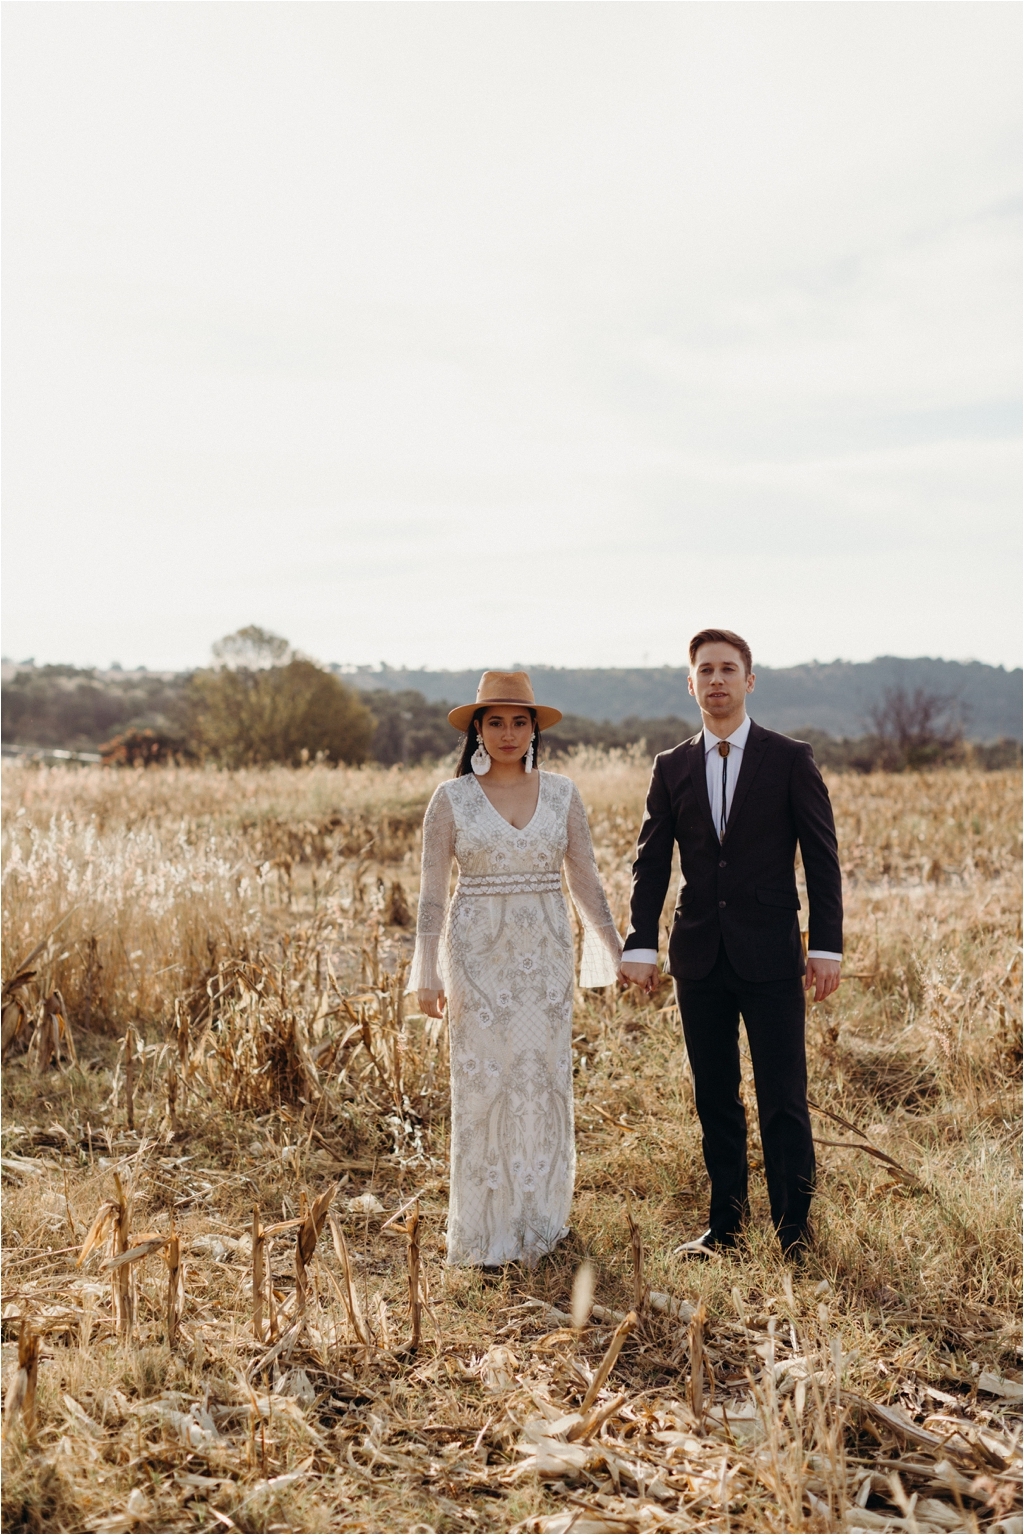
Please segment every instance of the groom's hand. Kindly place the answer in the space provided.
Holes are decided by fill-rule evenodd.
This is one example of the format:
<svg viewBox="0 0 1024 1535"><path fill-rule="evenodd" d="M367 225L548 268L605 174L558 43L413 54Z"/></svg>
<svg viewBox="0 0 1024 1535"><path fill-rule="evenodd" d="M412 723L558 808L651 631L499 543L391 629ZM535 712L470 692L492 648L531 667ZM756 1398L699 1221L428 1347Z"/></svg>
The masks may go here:
<svg viewBox="0 0 1024 1535"><path fill-rule="evenodd" d="M657 964L625 962L620 965L619 980L626 985L637 985L649 994L656 988L658 977Z"/></svg>
<svg viewBox="0 0 1024 1535"><path fill-rule="evenodd" d="M813 1001L819 1002L834 993L839 988L840 980L841 961L809 957L807 961L804 982L805 988L809 991L814 988Z"/></svg>

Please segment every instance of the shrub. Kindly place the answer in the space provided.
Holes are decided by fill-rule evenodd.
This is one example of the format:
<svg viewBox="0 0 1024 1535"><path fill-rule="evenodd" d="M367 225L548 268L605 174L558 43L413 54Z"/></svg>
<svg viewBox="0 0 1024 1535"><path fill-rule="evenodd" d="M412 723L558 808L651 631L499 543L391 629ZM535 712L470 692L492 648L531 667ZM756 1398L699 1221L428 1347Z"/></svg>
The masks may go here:
<svg viewBox="0 0 1024 1535"><path fill-rule="evenodd" d="M189 743L198 756L230 768L279 762L294 765L318 758L336 763L359 764L368 758L376 721L352 690L311 661L294 656L285 663L262 668L227 666L194 674L188 694Z"/></svg>
<svg viewBox="0 0 1024 1535"><path fill-rule="evenodd" d="M950 695L935 693L921 687L911 690L901 685L885 689L882 701L871 710L870 719L879 747L877 767L885 771L899 771L939 766L962 757L964 734L957 699Z"/></svg>
<svg viewBox="0 0 1024 1535"><path fill-rule="evenodd" d="M103 763L108 766L147 766L167 763L187 754L183 743L163 732L147 729L128 729L101 745L99 749Z"/></svg>

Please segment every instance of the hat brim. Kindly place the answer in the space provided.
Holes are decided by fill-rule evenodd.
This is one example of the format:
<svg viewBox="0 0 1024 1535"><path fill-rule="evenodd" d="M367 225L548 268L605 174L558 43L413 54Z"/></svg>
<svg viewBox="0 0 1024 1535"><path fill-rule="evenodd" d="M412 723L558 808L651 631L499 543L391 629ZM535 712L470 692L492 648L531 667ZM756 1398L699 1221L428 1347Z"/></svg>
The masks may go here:
<svg viewBox="0 0 1024 1535"><path fill-rule="evenodd" d="M512 705L532 709L536 716L539 729L544 730L558 723L563 717L561 711L550 707L524 703L522 699L490 699L483 703L476 703L460 706L450 711L447 717L449 722L455 729L464 732L468 729L474 715L478 710L494 706Z"/></svg>

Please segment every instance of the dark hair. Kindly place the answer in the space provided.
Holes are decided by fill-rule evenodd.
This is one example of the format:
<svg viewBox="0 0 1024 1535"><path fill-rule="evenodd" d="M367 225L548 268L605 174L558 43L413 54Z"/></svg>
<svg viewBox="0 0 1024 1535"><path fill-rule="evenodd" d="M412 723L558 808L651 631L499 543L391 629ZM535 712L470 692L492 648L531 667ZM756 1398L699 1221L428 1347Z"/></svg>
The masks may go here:
<svg viewBox="0 0 1024 1535"><path fill-rule="evenodd" d="M744 639L733 631L725 629L708 628L700 631L689 642L689 659L692 666L695 662L697 653L703 644L714 643L722 643L727 644L738 650L743 659L746 676L753 671L751 648Z"/></svg>
<svg viewBox="0 0 1024 1535"><path fill-rule="evenodd" d="M459 777L472 773L471 759L477 747L477 728L488 707L484 705L475 711L465 734L462 748L454 776ZM540 732L535 709L525 706L528 710L534 723L532 742L534 750L534 766L539 767L540 747Z"/></svg>

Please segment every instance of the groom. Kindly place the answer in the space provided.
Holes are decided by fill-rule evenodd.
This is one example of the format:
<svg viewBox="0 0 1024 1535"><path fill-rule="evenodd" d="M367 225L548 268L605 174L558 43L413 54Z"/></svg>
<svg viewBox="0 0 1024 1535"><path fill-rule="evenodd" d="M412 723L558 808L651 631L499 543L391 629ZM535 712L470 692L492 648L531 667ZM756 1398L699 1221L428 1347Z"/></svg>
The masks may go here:
<svg viewBox="0 0 1024 1535"><path fill-rule="evenodd" d="M747 1211L747 1126L740 1090L739 1019L743 1017L751 1056L772 1218L784 1252L799 1252L808 1241L808 1215L815 1178L814 1149L806 1095L803 986L820 1002L838 988L842 953L842 895L836 836L829 796L809 746L756 725L746 714L746 698L755 686L750 647L740 636L726 629L704 629L690 641L688 689L702 710L702 734L656 757L633 869L631 912L620 978L650 991L656 982L660 917L678 843L683 876L669 941L669 961L689 1057L711 1191L709 1229L680 1250L702 1256L735 1245ZM798 842L805 870L809 907L809 939L805 979L794 864Z"/></svg>

